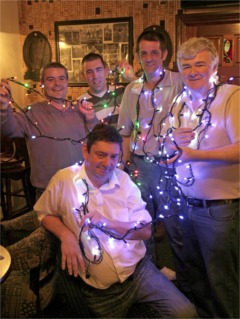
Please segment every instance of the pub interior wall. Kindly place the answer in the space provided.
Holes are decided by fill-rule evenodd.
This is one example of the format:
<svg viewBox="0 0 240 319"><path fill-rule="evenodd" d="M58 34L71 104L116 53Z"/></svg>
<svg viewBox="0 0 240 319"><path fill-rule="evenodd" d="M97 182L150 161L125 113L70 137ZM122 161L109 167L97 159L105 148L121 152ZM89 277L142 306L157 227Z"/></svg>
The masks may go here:
<svg viewBox="0 0 240 319"><path fill-rule="evenodd" d="M168 33L172 41L173 51L172 59L169 64L169 68L172 68L175 57L175 17L180 7L180 0L170 0L166 1L154 0L101 0L96 1L90 0L75 0L71 1L67 0L37 0L32 1L18 0L18 16L19 32L21 47L23 48L24 42L29 33L35 31L39 31L45 35L50 43L52 55L52 61L56 61L56 48L54 24L55 21L84 20L114 18L129 17L133 17L133 54L134 52L133 62L134 72L140 69L137 56L135 52L135 46L138 35L147 27L153 25L160 25L160 22L165 24L165 29ZM69 87L68 93L68 97L73 99L78 97L82 93L86 91L86 87ZM23 51L16 51L16 58L19 62L19 70L20 68L23 76L27 70L27 68L23 60ZM25 103L29 103L39 98L34 92L25 98ZM29 86L34 85L37 89L41 89L39 83L28 80ZM100 13L96 14L97 7Z"/></svg>

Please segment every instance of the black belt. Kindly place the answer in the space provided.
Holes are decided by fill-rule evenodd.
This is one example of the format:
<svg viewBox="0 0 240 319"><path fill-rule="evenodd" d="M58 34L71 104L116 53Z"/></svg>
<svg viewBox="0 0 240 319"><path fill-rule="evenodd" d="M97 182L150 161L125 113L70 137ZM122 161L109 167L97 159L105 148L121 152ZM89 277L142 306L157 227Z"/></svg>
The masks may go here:
<svg viewBox="0 0 240 319"><path fill-rule="evenodd" d="M235 199L230 199L212 200L203 200L194 198L190 198L186 197L185 199L188 206L195 207L202 207L206 208L212 206L216 206L230 204L237 202L239 202L240 199L239 198Z"/></svg>
<svg viewBox="0 0 240 319"><path fill-rule="evenodd" d="M140 159L143 159L148 156L146 155L140 155L133 153L130 154ZM155 161L159 160L159 157L155 156L152 157L154 157L154 160L157 160Z"/></svg>
<svg viewBox="0 0 240 319"><path fill-rule="evenodd" d="M144 159L145 155L140 155L133 153L130 154L140 159Z"/></svg>

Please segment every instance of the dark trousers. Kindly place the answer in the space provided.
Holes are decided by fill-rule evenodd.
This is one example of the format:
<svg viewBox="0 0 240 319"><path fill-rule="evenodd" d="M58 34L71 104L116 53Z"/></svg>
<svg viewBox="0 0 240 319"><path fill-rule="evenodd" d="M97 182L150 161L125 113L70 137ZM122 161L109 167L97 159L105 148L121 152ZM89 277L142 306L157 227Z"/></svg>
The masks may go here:
<svg viewBox="0 0 240 319"><path fill-rule="evenodd" d="M183 244L184 260L191 290L198 313L201 318L239 318L239 202L216 206L212 206L207 208L183 206L182 209L185 217L182 221L183 229Z"/></svg>

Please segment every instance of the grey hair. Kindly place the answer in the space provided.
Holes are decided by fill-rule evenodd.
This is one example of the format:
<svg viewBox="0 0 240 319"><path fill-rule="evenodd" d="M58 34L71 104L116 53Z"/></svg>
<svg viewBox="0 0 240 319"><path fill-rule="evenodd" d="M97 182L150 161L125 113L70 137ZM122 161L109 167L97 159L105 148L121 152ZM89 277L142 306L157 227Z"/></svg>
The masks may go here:
<svg viewBox="0 0 240 319"><path fill-rule="evenodd" d="M199 53L203 51L208 51L210 54L212 62L212 65L217 67L219 62L219 57L216 48L211 40L208 39L204 37L194 37L189 39L180 46L177 53L177 62L178 68L181 72L181 60L184 59L192 59Z"/></svg>

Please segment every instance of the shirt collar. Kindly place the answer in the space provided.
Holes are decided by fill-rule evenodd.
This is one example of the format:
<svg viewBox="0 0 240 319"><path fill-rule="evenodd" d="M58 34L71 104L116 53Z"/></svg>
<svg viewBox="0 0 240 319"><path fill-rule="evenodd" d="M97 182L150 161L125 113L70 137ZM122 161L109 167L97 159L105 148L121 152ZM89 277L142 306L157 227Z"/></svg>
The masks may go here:
<svg viewBox="0 0 240 319"><path fill-rule="evenodd" d="M143 86L144 82L144 75L139 78L140 79L135 80L131 90L132 92L139 95L142 91ZM155 87L155 89L157 88L164 87L168 87L172 85L171 80L169 76L169 71L167 70L165 70L165 75L161 82Z"/></svg>
<svg viewBox="0 0 240 319"><path fill-rule="evenodd" d="M90 189L96 189L95 185L94 187L86 172L85 163L83 163L78 173L74 178L74 183L78 183L82 180L85 179ZM120 187L120 183L115 171L114 171L109 181L100 187L100 189L105 189L105 190L109 189L113 189L116 186Z"/></svg>
<svg viewBox="0 0 240 319"><path fill-rule="evenodd" d="M63 106L63 104L56 103L55 101L51 100L50 104L57 109L64 112L66 110L70 107L71 103L68 101L65 102L65 106Z"/></svg>
<svg viewBox="0 0 240 319"><path fill-rule="evenodd" d="M114 91L114 87L110 85L107 83L107 87L104 94L101 96L96 95L91 92L89 88L87 91L87 93L90 95L88 96L95 97L100 99L104 99L110 92Z"/></svg>

